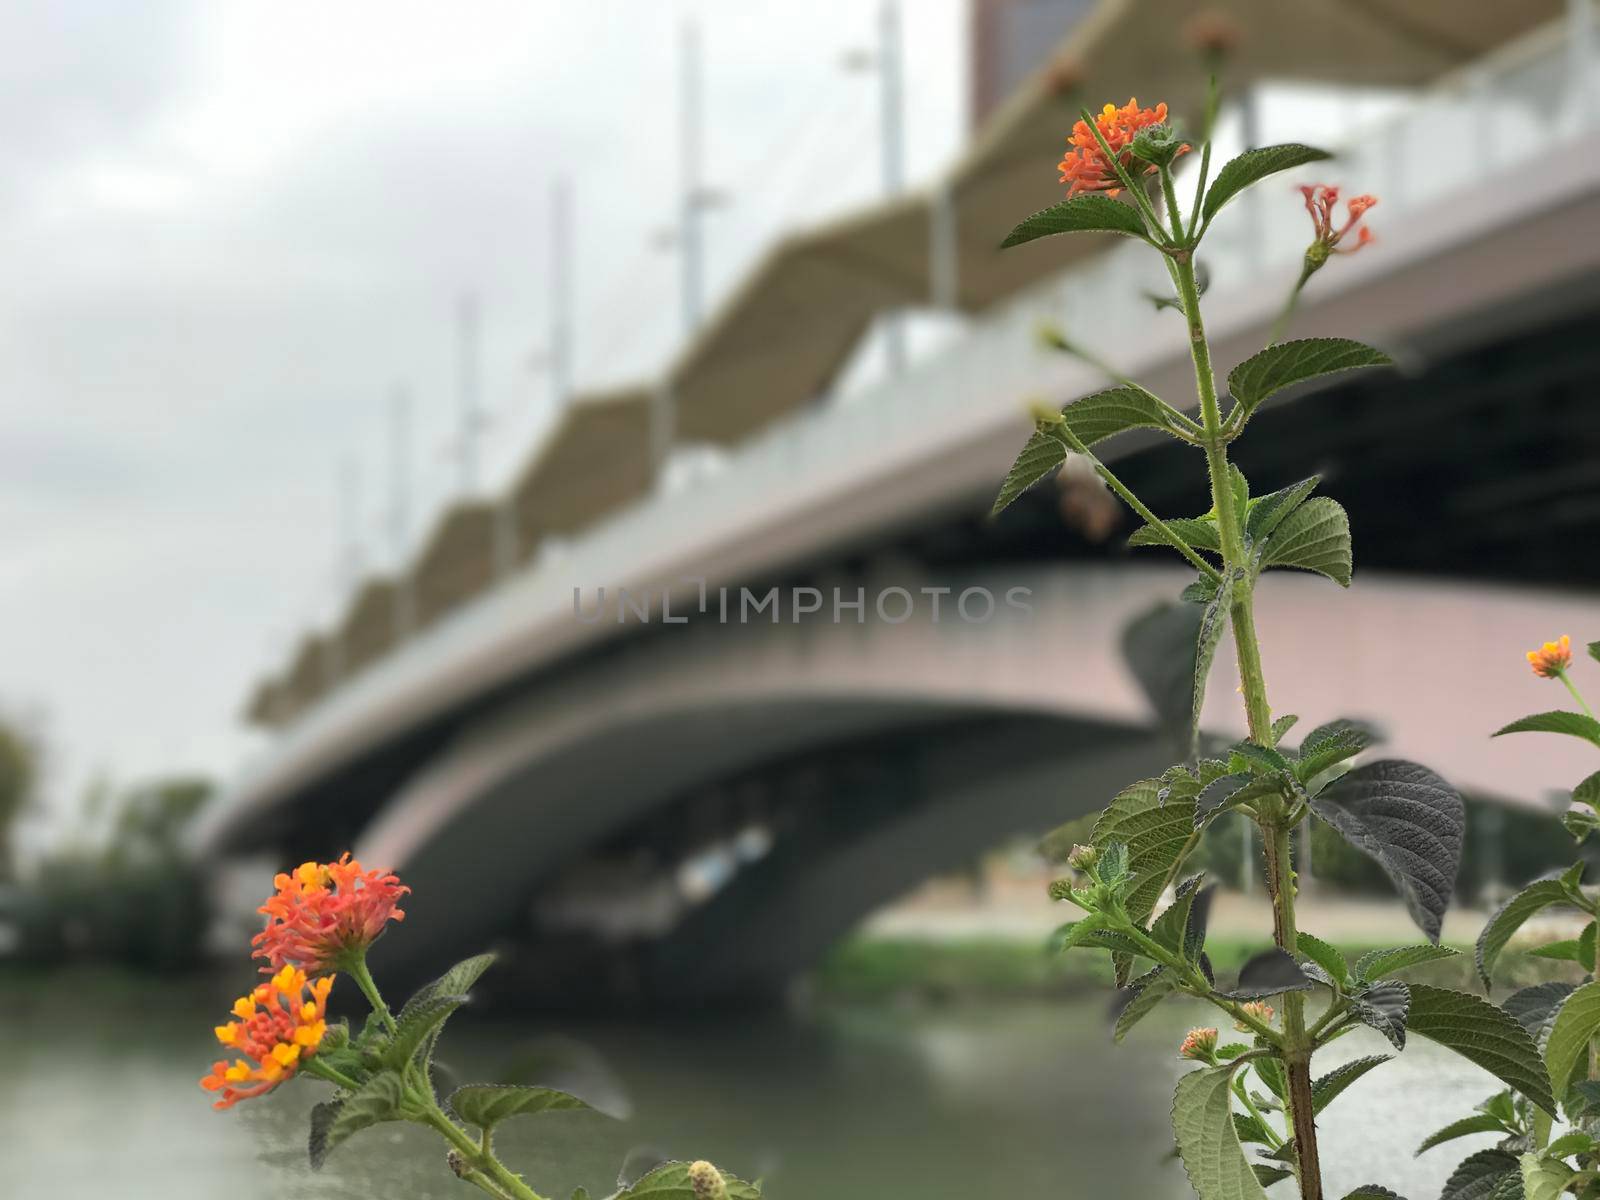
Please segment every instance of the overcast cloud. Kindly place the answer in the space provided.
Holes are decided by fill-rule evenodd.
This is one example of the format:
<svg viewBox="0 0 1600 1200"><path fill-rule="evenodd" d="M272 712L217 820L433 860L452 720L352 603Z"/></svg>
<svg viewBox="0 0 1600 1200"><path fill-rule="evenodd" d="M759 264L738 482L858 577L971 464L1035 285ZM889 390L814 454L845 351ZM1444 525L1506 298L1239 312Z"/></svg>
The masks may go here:
<svg viewBox="0 0 1600 1200"><path fill-rule="evenodd" d="M99 771L121 780L188 767L226 774L247 747L236 717L247 688L336 595L336 462L354 453L362 464L364 539L379 564L386 395L400 382L416 395L416 529L447 498L455 476L446 452L454 418L452 312L464 288L483 297L485 402L496 418L485 455L490 480L524 457L549 413L545 383L526 367L546 325L547 203L552 178L570 176L577 206L578 385L606 385L654 372L679 330L672 259L649 248L651 232L670 220L676 183L675 42L685 6L660 0L272 3L32 0L0 10L0 670L0 705L44 713L58 801ZM877 0L703 0L707 174L733 201L708 221L710 298L722 295L776 230L871 199L879 183L873 82L840 70L842 51L874 37ZM964 116L961 0L905 1L909 166L915 182L955 152Z"/></svg>

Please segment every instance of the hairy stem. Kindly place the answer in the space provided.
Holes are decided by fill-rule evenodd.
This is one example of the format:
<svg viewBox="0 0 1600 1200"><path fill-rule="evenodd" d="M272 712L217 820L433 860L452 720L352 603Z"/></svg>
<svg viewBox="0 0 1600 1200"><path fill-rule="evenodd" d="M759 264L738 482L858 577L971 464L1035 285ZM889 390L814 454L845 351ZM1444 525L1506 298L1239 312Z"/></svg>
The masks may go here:
<svg viewBox="0 0 1600 1200"><path fill-rule="evenodd" d="M1206 438L1206 455L1225 568L1235 579L1230 616L1250 739L1263 747L1273 747L1272 722L1253 611L1253 573L1245 559L1242 520L1229 469L1211 357L1203 323L1192 258L1185 253L1171 258L1188 325L1191 351ZM1312 1047L1304 1022L1304 996L1297 991L1283 994L1283 1056L1288 1084L1287 1113L1296 1144L1298 1179L1302 1200L1322 1200L1323 1194L1311 1091L1310 1062ZM1292 956L1297 948L1289 827L1281 813L1267 813L1262 820L1267 886L1273 905L1275 943Z"/></svg>
<svg viewBox="0 0 1600 1200"><path fill-rule="evenodd" d="M1582 711L1592 718L1594 714L1572 681L1567 671L1563 669L1556 673Z"/></svg>
<svg viewBox="0 0 1600 1200"><path fill-rule="evenodd" d="M487 1151L464 1130L447 1116L429 1096L421 1119L440 1133L447 1140L473 1172L480 1174L494 1189L491 1194L502 1194L515 1200L545 1200L541 1196L501 1163L492 1152Z"/></svg>
<svg viewBox="0 0 1600 1200"><path fill-rule="evenodd" d="M395 1022L390 1011L369 971L363 955L358 954L350 957L348 961L342 964L344 970L354 980L382 1024L392 1033L395 1028Z"/></svg>

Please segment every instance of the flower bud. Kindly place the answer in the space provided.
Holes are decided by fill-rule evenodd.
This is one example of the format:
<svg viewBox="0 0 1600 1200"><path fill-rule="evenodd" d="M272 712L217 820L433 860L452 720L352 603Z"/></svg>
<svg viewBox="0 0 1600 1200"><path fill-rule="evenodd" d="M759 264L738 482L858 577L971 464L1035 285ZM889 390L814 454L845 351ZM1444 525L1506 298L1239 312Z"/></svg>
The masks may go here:
<svg viewBox="0 0 1600 1200"><path fill-rule="evenodd" d="M1192 1028L1182 1041L1179 1051L1180 1057L1197 1061L1210 1062L1214 1055L1218 1042L1219 1031L1215 1028Z"/></svg>
<svg viewBox="0 0 1600 1200"><path fill-rule="evenodd" d="M1244 1012L1264 1024L1270 1025L1275 1018L1275 1010L1268 1004L1263 1001L1257 1000L1246 1002L1241 1006ZM1242 1032L1252 1032L1252 1027L1241 1020L1234 1023L1236 1029Z"/></svg>
<svg viewBox="0 0 1600 1200"><path fill-rule="evenodd" d="M1157 123L1142 128L1133 138L1130 144L1130 150L1135 157L1154 166L1164 166L1170 164L1175 157L1187 147L1169 124Z"/></svg>
<svg viewBox="0 0 1600 1200"><path fill-rule="evenodd" d="M1075 844L1069 854L1067 861L1069 866L1078 871L1087 873L1093 870L1099 859L1099 851L1091 845Z"/></svg>
<svg viewBox="0 0 1600 1200"><path fill-rule="evenodd" d="M696 1200L728 1200L728 1191L723 1177L714 1165L702 1159L691 1164L688 1171L688 1180Z"/></svg>

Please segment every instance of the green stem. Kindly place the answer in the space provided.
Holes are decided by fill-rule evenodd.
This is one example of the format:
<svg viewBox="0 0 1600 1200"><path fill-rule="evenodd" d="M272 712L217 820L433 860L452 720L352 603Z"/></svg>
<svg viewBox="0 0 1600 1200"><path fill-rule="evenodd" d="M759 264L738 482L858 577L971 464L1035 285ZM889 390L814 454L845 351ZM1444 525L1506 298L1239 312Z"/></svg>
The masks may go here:
<svg viewBox="0 0 1600 1200"><path fill-rule="evenodd" d="M1307 262L1303 267L1302 272L1286 300L1284 305L1272 326L1267 343L1269 347L1277 343L1282 337L1297 308L1299 298L1305 286L1318 268Z"/></svg>
<svg viewBox="0 0 1600 1200"><path fill-rule="evenodd" d="M481 1173L511 1200L546 1200L536 1192L506 1167L490 1152L486 1152L470 1135L447 1116L429 1096L422 1113L422 1120L440 1133L473 1169Z"/></svg>
<svg viewBox="0 0 1600 1200"><path fill-rule="evenodd" d="M1563 668L1557 671L1557 676L1563 683L1576 702L1585 714L1593 718L1594 714L1572 681L1567 671Z"/></svg>
<svg viewBox="0 0 1600 1200"><path fill-rule="evenodd" d="M315 1055L302 1060L302 1069L307 1073L323 1079L352 1092L356 1091L361 1086L357 1081L325 1063Z"/></svg>
<svg viewBox="0 0 1600 1200"><path fill-rule="evenodd" d="M1063 418L1053 422L1056 435L1069 450L1084 457L1107 485L1203 575L1214 580L1220 579L1220 573L1179 535L1157 516L1091 452L1069 427Z"/></svg>
<svg viewBox="0 0 1600 1200"><path fill-rule="evenodd" d="M1111 166L1123 188L1129 192L1145 218L1153 242L1159 245L1165 241L1165 234L1159 218L1142 186L1137 185L1107 142L1092 114L1085 108L1080 110L1081 117L1095 138L1107 163Z"/></svg>
<svg viewBox="0 0 1600 1200"><path fill-rule="evenodd" d="M1241 519L1229 469L1211 357L1202 317L1192 257L1186 253L1171 256L1190 335L1190 347L1206 440L1207 460L1225 570L1235 578L1230 616L1250 737L1258 746L1273 747L1271 715L1253 613L1253 572L1245 557ZM1303 994L1291 991L1283 996L1283 1056L1288 1085L1286 1108L1297 1150L1297 1174L1302 1200L1322 1200L1323 1193L1311 1091L1310 1064L1312 1045L1305 1031ZM1279 814L1270 814L1263 824L1267 889L1273 902L1275 943L1292 956L1297 945L1289 829Z"/></svg>
<svg viewBox="0 0 1600 1200"><path fill-rule="evenodd" d="M1245 1009L1241 1004L1215 992L1210 983L1194 964L1158 943L1123 914L1118 923L1118 931L1140 946L1141 952L1155 962L1171 970L1181 978L1190 993L1213 1004L1240 1023L1247 1026L1274 1047L1282 1047L1282 1038L1278 1032Z"/></svg>
<svg viewBox="0 0 1600 1200"><path fill-rule="evenodd" d="M389 1031L393 1032L396 1026L393 1017L368 969L364 955L354 955L340 966L349 974L368 1001L374 1013Z"/></svg>
<svg viewBox="0 0 1600 1200"><path fill-rule="evenodd" d="M1218 77L1214 71L1209 77L1202 151L1197 185L1186 240L1191 245L1197 244L1196 236L1208 181L1214 131L1220 96Z"/></svg>
<svg viewBox="0 0 1600 1200"><path fill-rule="evenodd" d="M1280 1149L1284 1141L1273 1128L1250 1098L1241 1077L1236 1074L1233 1081L1233 1091L1249 1114L1256 1119L1269 1136L1271 1149Z"/></svg>

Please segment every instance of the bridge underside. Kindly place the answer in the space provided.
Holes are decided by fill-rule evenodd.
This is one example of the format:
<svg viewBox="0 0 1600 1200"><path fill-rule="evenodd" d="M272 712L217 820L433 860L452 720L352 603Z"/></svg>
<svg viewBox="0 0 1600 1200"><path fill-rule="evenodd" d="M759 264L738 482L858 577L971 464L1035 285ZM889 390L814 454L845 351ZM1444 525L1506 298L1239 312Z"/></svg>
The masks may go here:
<svg viewBox="0 0 1600 1200"><path fill-rule="evenodd" d="M1099 807L1126 782L1166 766L1171 751L1143 730L1057 718L989 713L936 705L846 703L715 707L609 731L602 742L578 742L503 779L427 842L403 867L415 893L405 926L375 947L374 966L393 975L419 977L454 955L496 944L507 959L490 997L525 1005L663 1004L772 997L863 916L932 875L959 868L1007 836L1035 833ZM380 858L385 834L379 829L371 845Z"/></svg>

